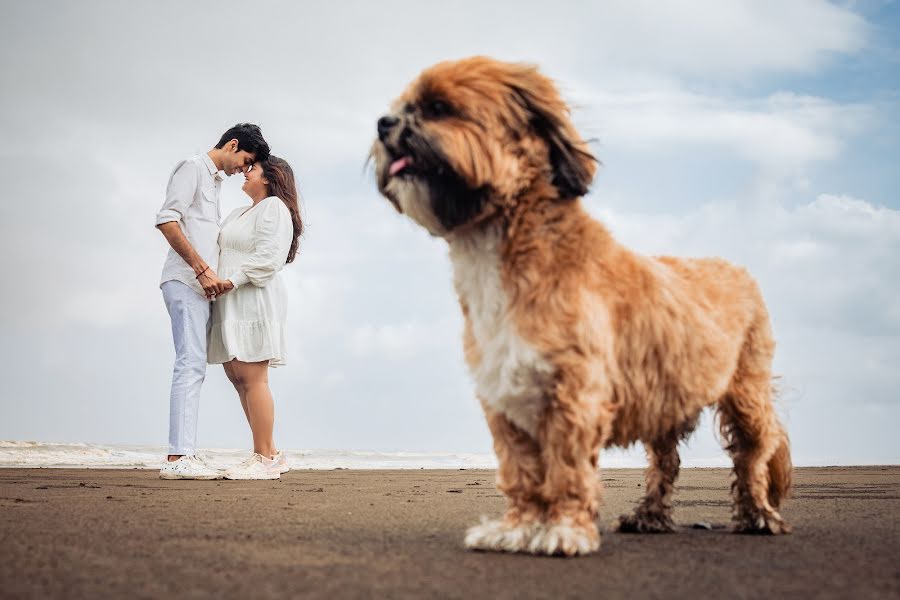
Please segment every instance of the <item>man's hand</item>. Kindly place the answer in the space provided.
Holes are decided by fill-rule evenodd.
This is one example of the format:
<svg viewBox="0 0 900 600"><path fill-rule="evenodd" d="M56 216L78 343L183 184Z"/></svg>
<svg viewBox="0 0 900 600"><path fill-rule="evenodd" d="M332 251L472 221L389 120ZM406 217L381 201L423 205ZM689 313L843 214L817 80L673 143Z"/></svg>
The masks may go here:
<svg viewBox="0 0 900 600"><path fill-rule="evenodd" d="M233 283L229 280L225 280L219 279L219 287L216 293L216 297L219 297L230 291L234 289Z"/></svg>
<svg viewBox="0 0 900 600"><path fill-rule="evenodd" d="M207 298L211 300L217 295L225 291L224 283L208 265L204 262L202 258L194 249L183 233L178 222L171 221L163 223L157 226L172 247L196 273L203 273L196 277L202 287Z"/></svg>
<svg viewBox="0 0 900 600"><path fill-rule="evenodd" d="M205 294L208 299L213 299L218 295L224 292L224 281L219 278L211 268L207 268L197 279L203 289Z"/></svg>

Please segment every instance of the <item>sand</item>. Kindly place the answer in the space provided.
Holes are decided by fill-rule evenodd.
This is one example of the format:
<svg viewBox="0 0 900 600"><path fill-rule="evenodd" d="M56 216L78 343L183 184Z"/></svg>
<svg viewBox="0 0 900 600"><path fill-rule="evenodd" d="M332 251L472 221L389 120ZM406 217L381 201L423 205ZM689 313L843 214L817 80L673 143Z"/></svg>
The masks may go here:
<svg viewBox="0 0 900 600"><path fill-rule="evenodd" d="M666 535L634 535L611 532L610 523L642 495L642 473L638 470L605 470L605 493L601 516L603 540L599 554L575 559L469 552L462 547L463 531L483 514L498 516L504 505L489 471L293 471L276 482L162 482L153 471L0 469L0 598L89 598L159 597L224 598L297 597L360 598L370 597L467 598L584 597L595 598L900 598L900 467L796 469L794 496L782 512L795 528L795 534L776 538L729 534L728 471L720 469L685 469L679 480L675 516L680 531ZM697 521L712 524L712 530L691 528Z"/></svg>

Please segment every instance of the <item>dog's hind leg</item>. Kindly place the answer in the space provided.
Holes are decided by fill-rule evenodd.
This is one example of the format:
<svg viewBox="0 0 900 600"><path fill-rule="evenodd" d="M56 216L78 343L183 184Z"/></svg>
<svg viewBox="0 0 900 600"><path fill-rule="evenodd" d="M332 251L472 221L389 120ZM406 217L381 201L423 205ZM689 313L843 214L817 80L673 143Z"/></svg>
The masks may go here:
<svg viewBox="0 0 900 600"><path fill-rule="evenodd" d="M539 491L543 476L543 468L540 451L535 440L500 413L485 408L486 417L494 442L494 449L499 461L497 477L498 489L506 496L508 505L504 518L497 520L482 519L482 523L468 529L464 544L470 549L515 552L527 552L529 545L543 518L544 506Z"/></svg>
<svg viewBox="0 0 900 600"><path fill-rule="evenodd" d="M790 492L791 466L788 438L778 419L772 402L771 359L774 347L767 318L758 320L749 330L733 378L725 395L719 404L720 429L728 450L733 459L735 479L733 485L735 532L777 534L790 532L790 528L778 512L781 501Z"/></svg>
<svg viewBox="0 0 900 600"><path fill-rule="evenodd" d="M674 432L647 445L649 465L645 475L646 487L646 494L633 514L623 515L618 520L618 531L625 533L664 533L673 532L675 528L671 515L672 508L671 503L674 490L674 483L679 472L680 460L677 447L681 436Z"/></svg>

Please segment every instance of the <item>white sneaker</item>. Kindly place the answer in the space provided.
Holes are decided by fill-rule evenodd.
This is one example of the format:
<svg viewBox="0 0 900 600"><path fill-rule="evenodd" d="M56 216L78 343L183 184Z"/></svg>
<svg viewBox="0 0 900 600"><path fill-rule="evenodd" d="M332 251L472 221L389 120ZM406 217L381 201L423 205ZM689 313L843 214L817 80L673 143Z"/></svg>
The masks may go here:
<svg viewBox="0 0 900 600"><path fill-rule="evenodd" d="M222 476L220 472L207 466L202 460L195 456L190 455L185 455L175 461L166 461L160 470L159 478L169 480L211 480L220 479Z"/></svg>
<svg viewBox="0 0 900 600"><path fill-rule="evenodd" d="M226 470L224 476L226 479L237 480L267 480L280 479L281 474L277 465L276 460L266 458L254 452L249 458L239 465Z"/></svg>
<svg viewBox="0 0 900 600"><path fill-rule="evenodd" d="M274 460L279 471L282 474L286 473L290 471L286 458L283 451L278 451L280 452L276 453L273 459Z"/></svg>

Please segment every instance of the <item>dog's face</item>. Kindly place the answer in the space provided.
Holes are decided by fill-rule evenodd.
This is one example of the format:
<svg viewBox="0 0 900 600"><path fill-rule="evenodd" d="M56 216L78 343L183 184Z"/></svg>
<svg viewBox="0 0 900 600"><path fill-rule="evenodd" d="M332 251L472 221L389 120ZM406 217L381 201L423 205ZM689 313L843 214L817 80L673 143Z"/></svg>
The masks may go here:
<svg viewBox="0 0 900 600"><path fill-rule="evenodd" d="M568 118L568 110L551 81L527 65L504 63L480 56L457 61L440 63L424 71L393 104L391 112L378 120L378 137L372 149L379 191L399 210L437 236L443 236L463 227L484 221L527 197L538 196L549 199L573 199L586 193L597 164Z"/></svg>

